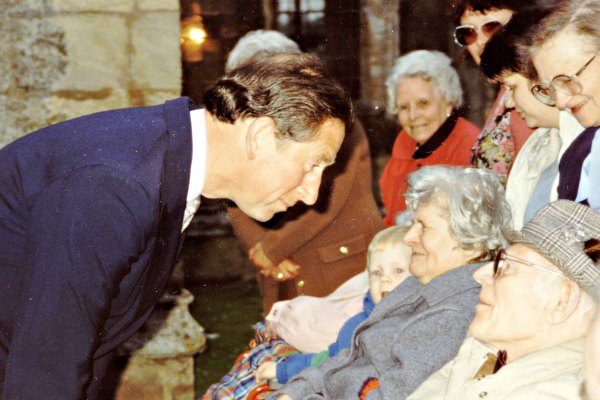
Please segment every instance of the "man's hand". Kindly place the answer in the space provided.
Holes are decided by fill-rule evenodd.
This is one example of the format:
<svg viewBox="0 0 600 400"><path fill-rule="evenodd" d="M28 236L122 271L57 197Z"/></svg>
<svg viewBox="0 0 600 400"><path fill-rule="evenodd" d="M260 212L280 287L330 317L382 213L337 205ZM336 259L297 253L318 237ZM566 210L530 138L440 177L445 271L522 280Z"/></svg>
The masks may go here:
<svg viewBox="0 0 600 400"><path fill-rule="evenodd" d="M267 361L260 365L257 370L255 380L259 384L267 383L268 380L276 379L276 369L277 363L272 361Z"/></svg>

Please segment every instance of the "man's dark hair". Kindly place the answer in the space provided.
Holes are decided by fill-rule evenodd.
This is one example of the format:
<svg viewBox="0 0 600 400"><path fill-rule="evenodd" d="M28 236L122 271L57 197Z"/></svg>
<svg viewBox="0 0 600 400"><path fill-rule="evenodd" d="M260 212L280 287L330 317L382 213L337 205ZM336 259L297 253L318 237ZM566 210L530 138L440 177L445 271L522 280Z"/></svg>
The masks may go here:
<svg viewBox="0 0 600 400"><path fill-rule="evenodd" d="M452 0L450 3L450 11L453 19L458 26L460 23L460 19L466 10L471 10L475 12L486 13L493 10L499 10L506 9L516 11L518 11L523 5L528 3L528 0Z"/></svg>
<svg viewBox="0 0 600 400"><path fill-rule="evenodd" d="M231 123L241 118L271 117L275 122L280 137L297 141L305 141L315 135L318 129L327 119L334 118L343 122L347 129L351 126L354 115L353 104L346 90L335 80L327 75L325 66L316 56L302 53L263 54L228 73L211 87L204 95L204 104L207 110L221 121Z"/></svg>
<svg viewBox="0 0 600 400"><path fill-rule="evenodd" d="M483 73L486 77L492 80L499 80L504 73L518 73L528 78L534 78L533 66L531 66L529 57L522 53L520 49L529 45L532 37L532 33L543 19L553 11L554 7L549 0L542 4L534 4L520 10L513 15L509 22L488 41L481 56L481 61L480 66Z"/></svg>

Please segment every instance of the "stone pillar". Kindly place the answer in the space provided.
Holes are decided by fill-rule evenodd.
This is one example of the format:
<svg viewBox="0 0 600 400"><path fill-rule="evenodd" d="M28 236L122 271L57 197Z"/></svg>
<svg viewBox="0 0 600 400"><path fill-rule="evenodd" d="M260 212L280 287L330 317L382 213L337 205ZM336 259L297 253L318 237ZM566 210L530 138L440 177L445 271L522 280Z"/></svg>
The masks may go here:
<svg viewBox="0 0 600 400"><path fill-rule="evenodd" d="M0 103L0 147L31 131L59 121L103 110L140 105L157 104L181 94L181 65L179 43L179 1L175 0L4 0L0 2L0 36L4 38L0 43Z"/></svg>
<svg viewBox="0 0 600 400"><path fill-rule="evenodd" d="M365 109L377 112L385 106L386 96L384 82L390 71L394 61L399 55L399 2L383 0L361 0L361 11L360 16L361 20L360 39L361 67L361 92L360 105Z"/></svg>
<svg viewBox="0 0 600 400"><path fill-rule="evenodd" d="M129 400L133 399L156 400L191 400L195 399L194 384L194 354L204 350L206 345L206 339L203 328L197 323L189 313L188 306L193 300L192 294L184 288L179 296L165 295L147 323L143 329L121 347L120 351L130 355L127 367L121 375L120 382L116 392L115 400Z"/></svg>

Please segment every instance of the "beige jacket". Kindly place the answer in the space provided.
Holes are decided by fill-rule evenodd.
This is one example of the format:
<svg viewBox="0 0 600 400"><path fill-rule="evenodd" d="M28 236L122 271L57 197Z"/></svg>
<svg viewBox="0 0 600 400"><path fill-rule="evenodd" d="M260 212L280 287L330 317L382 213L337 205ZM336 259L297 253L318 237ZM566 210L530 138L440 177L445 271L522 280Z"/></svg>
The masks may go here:
<svg viewBox="0 0 600 400"><path fill-rule="evenodd" d="M541 350L522 357L510 362L496 373L477 380L472 379L481 366L487 354L494 351L475 339L468 337L464 342L455 358L429 377L407 400L498 400L502 399L519 400L576 400L581 399L580 393L583 380L583 338Z"/></svg>
<svg viewBox="0 0 600 400"><path fill-rule="evenodd" d="M552 128L538 128L527 140L516 157L509 174L506 189L506 197L511 207L513 218L513 228L519 230L524 226L527 206L533 191L542 172L560 158L573 141L584 129L572 114L566 111L559 111L559 122L560 130ZM553 182L551 195L547 202L556 200L558 196L557 191L559 177L558 173Z"/></svg>

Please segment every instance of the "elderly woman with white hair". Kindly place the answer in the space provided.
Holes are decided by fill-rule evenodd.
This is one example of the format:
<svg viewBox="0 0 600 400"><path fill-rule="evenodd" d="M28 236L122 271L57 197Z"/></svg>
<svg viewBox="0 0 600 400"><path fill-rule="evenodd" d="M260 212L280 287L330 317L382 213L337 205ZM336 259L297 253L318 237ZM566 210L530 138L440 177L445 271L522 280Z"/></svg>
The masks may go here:
<svg viewBox="0 0 600 400"><path fill-rule="evenodd" d="M482 285L479 303L476 308L475 317L469 329L470 335L464 342L457 356L445 366L426 380L408 399L412 400L473 399L495 399L576 400L581 398L584 364L584 339L598 305L589 292L600 282L600 270L594 257L586 245L600 238L600 214L587 206L567 200L558 200L543 207L520 231L505 231L505 235L512 245L507 250L499 252L493 263L489 263L476 271L473 278Z"/></svg>
<svg viewBox="0 0 600 400"><path fill-rule="evenodd" d="M447 56L439 51L417 50L398 58L386 82L389 114L396 115L402 128L395 141L390 159L385 167L379 182L382 200L386 211L384 222L386 226L393 225L396 214L406 208L404 197L408 175L422 166L440 164L466 166L470 159L470 150L480 130L476 125L457 115L456 109L462 105L463 95L458 75Z"/></svg>
<svg viewBox="0 0 600 400"><path fill-rule="evenodd" d="M276 393L274 398L289 399L321 398L326 399L403 399L415 390L421 382L455 356L474 315L474 308L479 298L480 286L472 278L473 272L481 266L483 261L489 260L506 244L500 229L511 221L508 204L498 177L490 171L457 167L429 166L414 172L409 178L409 189L406 196L409 207L414 213L413 224L403 239L413 250L409 266L412 275L380 301L367 319L356 328L352 338L352 346L326 361L320 367L305 370Z"/></svg>
<svg viewBox="0 0 600 400"><path fill-rule="evenodd" d="M600 22L600 0L562 0L552 13L541 21L533 35L531 44L526 50L534 65L538 83L530 88L534 95L544 104L568 111L586 128L570 145L564 152L559 165L558 197L584 203L600 212Z"/></svg>
<svg viewBox="0 0 600 400"><path fill-rule="evenodd" d="M260 30L250 31L241 38L227 56L225 67L226 72L230 71L242 65L258 55L264 54L295 53L300 53L301 51L297 43L280 32L271 30Z"/></svg>

